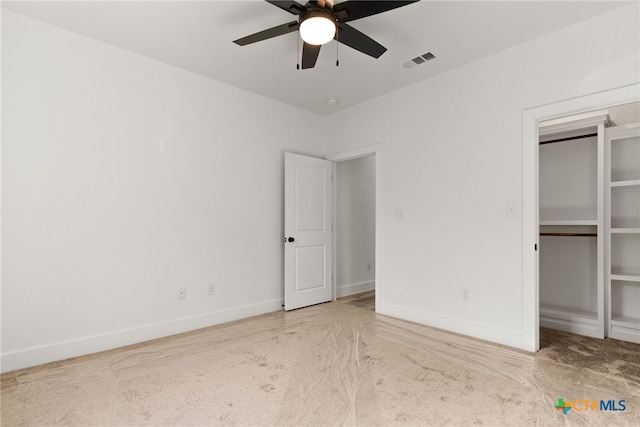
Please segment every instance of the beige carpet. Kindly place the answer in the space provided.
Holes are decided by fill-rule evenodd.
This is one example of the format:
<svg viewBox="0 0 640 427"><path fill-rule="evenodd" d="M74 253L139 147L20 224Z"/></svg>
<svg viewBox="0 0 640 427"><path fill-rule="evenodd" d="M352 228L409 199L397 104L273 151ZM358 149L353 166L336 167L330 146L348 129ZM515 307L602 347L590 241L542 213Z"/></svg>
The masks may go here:
<svg viewBox="0 0 640 427"><path fill-rule="evenodd" d="M492 344L374 314L372 293L285 313L281 312L107 352L2 375L2 426L78 425L84 426L152 425L156 426L342 425L380 426L403 425L625 425L640 426L640 346L611 340L597 340L547 330L543 331L543 349L535 356ZM566 415L554 408L561 396L565 401L625 399L627 411L571 411Z"/></svg>

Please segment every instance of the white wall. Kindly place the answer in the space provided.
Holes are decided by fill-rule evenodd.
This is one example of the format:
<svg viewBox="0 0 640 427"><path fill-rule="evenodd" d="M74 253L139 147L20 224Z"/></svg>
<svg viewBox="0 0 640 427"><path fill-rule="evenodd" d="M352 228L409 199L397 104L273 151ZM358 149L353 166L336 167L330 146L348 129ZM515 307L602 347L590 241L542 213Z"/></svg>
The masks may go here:
<svg viewBox="0 0 640 427"><path fill-rule="evenodd" d="M634 4L587 22L570 27L330 116L327 121L327 154L381 142L385 149L377 173L381 174L385 216L382 220L382 274L377 277L377 309L382 313L530 350L532 340L527 340L523 328L524 307L523 280L522 219L506 217L506 203L522 204L522 113L524 109L639 82L639 5ZM393 220L393 209L404 209L404 221ZM461 301L461 287L470 289L470 301Z"/></svg>
<svg viewBox="0 0 640 427"><path fill-rule="evenodd" d="M336 163L336 170L336 257L337 261L336 270L336 289L338 297L355 294L374 289L375 281L375 156L368 156Z"/></svg>
<svg viewBox="0 0 640 427"><path fill-rule="evenodd" d="M2 367L5 371L149 339L282 308L282 261L283 151L322 155L322 121L314 115L42 23L4 10L2 26L3 145L2 168ZM178 287L187 286L187 300L176 300ZM207 296L207 284L216 282L216 296Z"/></svg>

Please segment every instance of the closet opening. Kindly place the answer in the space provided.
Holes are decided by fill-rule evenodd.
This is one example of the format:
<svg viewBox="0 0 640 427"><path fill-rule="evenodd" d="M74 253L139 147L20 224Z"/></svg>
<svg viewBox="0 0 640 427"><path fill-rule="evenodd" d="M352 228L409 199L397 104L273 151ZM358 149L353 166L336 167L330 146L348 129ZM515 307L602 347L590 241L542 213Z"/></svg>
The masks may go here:
<svg viewBox="0 0 640 427"><path fill-rule="evenodd" d="M597 338L613 338L640 343L640 103L636 101L538 122L538 305L539 338L542 345L554 336L552 329Z"/></svg>

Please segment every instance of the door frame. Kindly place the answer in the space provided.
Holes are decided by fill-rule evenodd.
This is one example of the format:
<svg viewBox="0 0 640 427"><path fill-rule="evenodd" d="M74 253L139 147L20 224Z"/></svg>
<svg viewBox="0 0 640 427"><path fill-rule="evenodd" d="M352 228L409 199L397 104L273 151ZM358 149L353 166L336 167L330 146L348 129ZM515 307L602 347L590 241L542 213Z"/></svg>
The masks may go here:
<svg viewBox="0 0 640 427"><path fill-rule="evenodd" d="M541 121L563 117L616 106L640 100L640 83L619 88L523 110L522 117L522 258L522 280L523 326L522 335L524 348L529 351L535 352L540 349L539 336L539 253L535 248L539 246L538 163L538 126Z"/></svg>
<svg viewBox="0 0 640 427"><path fill-rule="evenodd" d="M382 270L383 263L382 259L382 238L383 234L382 229L384 214L384 207L382 193L382 143L379 143L338 152L326 155L324 158L333 162L334 178L336 175L336 163L368 156L375 156L375 261L374 278L376 298L375 299L376 311L383 295ZM337 268L336 249L336 226L337 206L336 199L338 179L333 179L333 195L334 199L333 208L333 275L334 279L332 284L333 288L333 300L337 300Z"/></svg>

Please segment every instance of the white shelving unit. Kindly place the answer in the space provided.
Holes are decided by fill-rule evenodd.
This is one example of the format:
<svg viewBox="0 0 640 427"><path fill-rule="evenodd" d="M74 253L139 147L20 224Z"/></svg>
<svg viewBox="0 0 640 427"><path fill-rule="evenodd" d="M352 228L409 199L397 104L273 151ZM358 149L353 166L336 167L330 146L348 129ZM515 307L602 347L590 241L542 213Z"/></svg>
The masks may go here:
<svg viewBox="0 0 640 427"><path fill-rule="evenodd" d="M607 307L606 335L612 338L640 343L640 124L611 127L605 133L606 181L606 254L606 282Z"/></svg>
<svg viewBox="0 0 640 427"><path fill-rule="evenodd" d="M540 296L539 318L541 326L604 339L605 334L604 213L604 130L610 123L607 111L597 111L540 123L539 180L539 227L540 233L539 270Z"/></svg>

